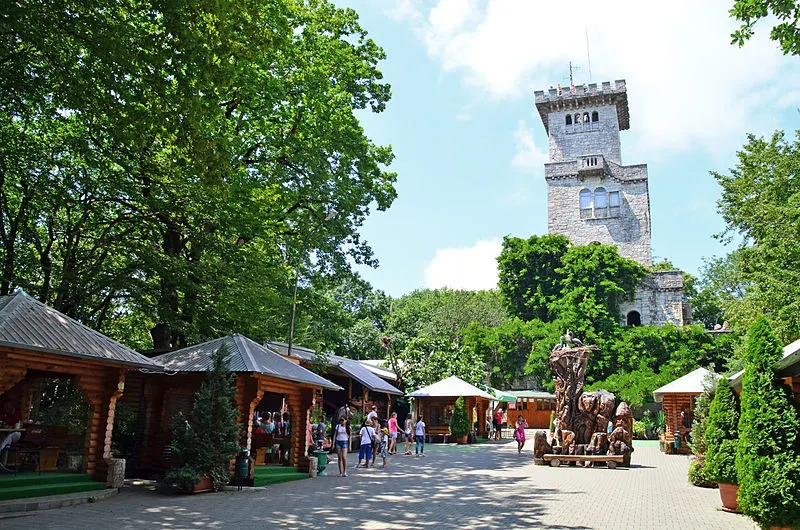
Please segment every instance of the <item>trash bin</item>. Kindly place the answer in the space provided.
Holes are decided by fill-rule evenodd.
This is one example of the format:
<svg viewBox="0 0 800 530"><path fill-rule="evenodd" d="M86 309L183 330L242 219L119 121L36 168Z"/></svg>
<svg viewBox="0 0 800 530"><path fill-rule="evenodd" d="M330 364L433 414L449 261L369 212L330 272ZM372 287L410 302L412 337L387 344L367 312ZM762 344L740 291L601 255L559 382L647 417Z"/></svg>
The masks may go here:
<svg viewBox="0 0 800 530"><path fill-rule="evenodd" d="M234 477L239 490L241 490L244 481L249 477L250 465L248 450L242 447L236 458Z"/></svg>
<svg viewBox="0 0 800 530"><path fill-rule="evenodd" d="M327 464L327 452L323 450L316 450L312 453L317 457L318 463L318 476L327 476L325 472L324 472L326 468Z"/></svg>
<svg viewBox="0 0 800 530"><path fill-rule="evenodd" d="M681 445L681 437L680 432L676 430L674 433L674 447L676 451L680 449Z"/></svg>

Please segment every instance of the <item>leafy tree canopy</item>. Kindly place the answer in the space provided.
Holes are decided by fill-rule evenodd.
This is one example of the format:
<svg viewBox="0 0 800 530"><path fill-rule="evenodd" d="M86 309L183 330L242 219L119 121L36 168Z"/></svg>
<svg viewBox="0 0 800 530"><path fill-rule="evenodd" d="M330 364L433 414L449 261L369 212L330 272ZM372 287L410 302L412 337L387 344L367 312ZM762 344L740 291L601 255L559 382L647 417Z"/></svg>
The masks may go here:
<svg viewBox="0 0 800 530"><path fill-rule="evenodd" d="M742 47L754 34L753 26L763 18L774 18L778 23L773 26L770 32L770 38L779 44L784 54L789 55L800 55L800 5L794 0L736 0L730 11L730 16L742 25L731 35L732 43Z"/></svg>

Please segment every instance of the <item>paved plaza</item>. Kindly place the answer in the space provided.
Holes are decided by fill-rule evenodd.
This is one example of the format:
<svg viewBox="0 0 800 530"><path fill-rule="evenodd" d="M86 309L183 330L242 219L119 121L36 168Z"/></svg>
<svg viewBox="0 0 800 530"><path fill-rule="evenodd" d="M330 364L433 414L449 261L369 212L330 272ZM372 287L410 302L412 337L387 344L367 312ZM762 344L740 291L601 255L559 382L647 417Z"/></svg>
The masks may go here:
<svg viewBox="0 0 800 530"><path fill-rule="evenodd" d="M352 469L358 455L351 455L350 478L337 478L335 464L330 469L334 475L241 492L229 492L191 496L164 496L138 488L127 488L117 497L98 503L42 512L11 519L0 519L0 528L49 529L207 528L404 528L427 527L445 528L656 529L754 529L754 525L747 517L721 512L718 490L692 487L686 480L688 457L663 455L656 447L638 447L633 455L633 468L619 469L533 466L530 447L518 456L515 443L505 441L474 446L427 445L425 458L392 456L388 469Z"/></svg>

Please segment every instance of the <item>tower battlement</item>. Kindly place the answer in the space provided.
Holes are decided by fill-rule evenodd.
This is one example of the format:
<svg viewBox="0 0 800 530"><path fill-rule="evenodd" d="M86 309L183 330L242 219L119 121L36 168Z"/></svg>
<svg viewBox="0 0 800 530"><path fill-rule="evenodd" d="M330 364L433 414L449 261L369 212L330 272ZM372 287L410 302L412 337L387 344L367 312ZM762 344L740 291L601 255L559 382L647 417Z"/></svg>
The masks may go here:
<svg viewBox="0 0 800 530"><path fill-rule="evenodd" d="M547 91L538 90L534 92L535 98L535 104L547 132L549 133L549 117L551 113L571 111L586 108L612 105L616 107L619 130L626 130L630 128L629 117L629 112L625 80L616 80L613 84L609 82L602 82L599 88L597 83L575 86L574 90L569 87L551 88Z"/></svg>

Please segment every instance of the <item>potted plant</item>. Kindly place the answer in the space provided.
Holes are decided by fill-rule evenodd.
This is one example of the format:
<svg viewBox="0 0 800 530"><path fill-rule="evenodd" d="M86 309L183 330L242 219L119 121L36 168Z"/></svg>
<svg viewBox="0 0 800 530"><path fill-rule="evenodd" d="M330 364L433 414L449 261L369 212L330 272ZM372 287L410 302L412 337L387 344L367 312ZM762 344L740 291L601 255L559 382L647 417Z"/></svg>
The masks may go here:
<svg viewBox="0 0 800 530"><path fill-rule="evenodd" d="M724 510L738 513L738 504L737 499L739 484L737 477L736 460L736 454L738 441L739 407L738 400L726 378L721 378L717 386L714 398L711 403L706 427L705 440L707 447L705 473L707 478L719 484L720 495Z"/></svg>
<svg viewBox="0 0 800 530"><path fill-rule="evenodd" d="M775 378L774 365L782 356L782 349L765 318L759 317L749 330L745 350L745 371L742 378L740 432L736 461L740 486L739 501L741 511L752 518L763 528L800 528L800 423L800 419L791 392L781 380Z"/></svg>
<svg viewBox="0 0 800 530"><path fill-rule="evenodd" d="M162 481L161 489L196 493L208 491L221 491L230 482L230 461L237 452L240 427L237 422L238 411L234 404L235 392L233 376L226 365L230 352L226 344L212 355L212 367L207 380L196 394L193 409L186 417L181 413L177 414L173 426L172 451L183 460L183 467L169 470Z"/></svg>
<svg viewBox="0 0 800 530"><path fill-rule="evenodd" d="M469 421L463 397L459 397L456 401L454 407L450 423L450 433L454 440L459 444L465 444L470 431Z"/></svg>

